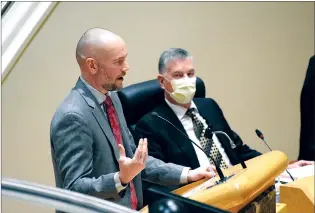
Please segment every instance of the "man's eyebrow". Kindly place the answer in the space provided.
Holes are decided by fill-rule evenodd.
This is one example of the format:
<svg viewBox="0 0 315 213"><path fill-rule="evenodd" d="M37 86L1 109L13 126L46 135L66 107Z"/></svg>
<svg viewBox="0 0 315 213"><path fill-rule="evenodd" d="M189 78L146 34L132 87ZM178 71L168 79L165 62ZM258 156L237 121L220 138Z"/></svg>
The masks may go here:
<svg viewBox="0 0 315 213"><path fill-rule="evenodd" d="M183 72L184 71L176 70L172 73L178 73L182 74ZM193 68L189 70L187 71L189 72L194 72L196 70Z"/></svg>
<svg viewBox="0 0 315 213"><path fill-rule="evenodd" d="M177 70L172 73L176 74L182 74L183 72L179 70Z"/></svg>
<svg viewBox="0 0 315 213"><path fill-rule="evenodd" d="M115 61L119 61L117 60L123 59L127 57L128 53L126 55L119 57L115 59L113 60Z"/></svg>

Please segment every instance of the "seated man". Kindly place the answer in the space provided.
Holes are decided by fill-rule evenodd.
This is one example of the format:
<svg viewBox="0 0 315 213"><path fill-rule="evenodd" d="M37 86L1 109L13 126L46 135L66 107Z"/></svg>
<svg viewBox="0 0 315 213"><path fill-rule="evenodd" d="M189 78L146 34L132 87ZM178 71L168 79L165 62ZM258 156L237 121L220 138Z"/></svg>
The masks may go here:
<svg viewBox="0 0 315 213"><path fill-rule="evenodd" d="M196 90L196 76L192 56L185 50L178 48L172 48L163 52L159 61L159 71L158 80L165 93L165 102L156 107L153 111L147 114L140 119L136 126L136 135L140 138L148 138L148 151L150 155L162 160L193 168L197 168L201 166L207 166L214 163L207 157L210 155L222 169L240 163L240 158L245 161L262 154L252 149L243 143L241 139L230 127L217 103L211 98L193 98ZM221 134L213 134L213 137L208 137L207 128L217 131L222 131L226 133L241 150L238 158L231 146L228 137ZM294 163L294 166L309 164L313 162L303 161ZM199 149L196 144L200 147Z"/></svg>

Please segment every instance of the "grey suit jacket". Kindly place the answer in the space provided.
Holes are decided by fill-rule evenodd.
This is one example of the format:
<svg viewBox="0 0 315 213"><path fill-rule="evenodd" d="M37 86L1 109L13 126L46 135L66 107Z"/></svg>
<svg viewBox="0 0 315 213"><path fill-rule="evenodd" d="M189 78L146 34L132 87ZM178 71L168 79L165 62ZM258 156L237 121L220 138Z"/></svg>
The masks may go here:
<svg viewBox="0 0 315 213"><path fill-rule="evenodd" d="M119 169L118 158L119 160L119 151L108 121L96 99L83 82L79 79L74 87L69 94L57 109L52 119L50 133L52 159L54 168L56 186L59 187L105 199L130 207L130 192L128 186L125 193L118 193L115 186L114 175ZM146 167L141 174L137 175L133 180L135 186L138 199L138 208L142 208L142 192L141 177L149 181L165 185L179 185L183 167L178 165L163 162L159 160L149 156L146 162ZM112 92L111 97L118 116L124 145L126 151L126 155L131 158L136 148L133 138L127 126L123 113L121 104L116 92Z"/></svg>

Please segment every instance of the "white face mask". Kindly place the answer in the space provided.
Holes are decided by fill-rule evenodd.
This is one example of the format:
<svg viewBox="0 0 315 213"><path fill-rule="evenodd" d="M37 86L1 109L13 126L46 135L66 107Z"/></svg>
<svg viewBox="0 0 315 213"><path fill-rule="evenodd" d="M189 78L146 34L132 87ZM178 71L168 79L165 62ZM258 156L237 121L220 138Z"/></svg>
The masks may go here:
<svg viewBox="0 0 315 213"><path fill-rule="evenodd" d="M170 81L173 91L172 93L169 92L165 89L166 92L170 94L170 95L177 103L182 104L186 104L190 102L193 98L195 94L196 88L196 77L194 77L190 78L186 76L186 77L178 79L174 79ZM163 78L167 79L169 81L166 77Z"/></svg>

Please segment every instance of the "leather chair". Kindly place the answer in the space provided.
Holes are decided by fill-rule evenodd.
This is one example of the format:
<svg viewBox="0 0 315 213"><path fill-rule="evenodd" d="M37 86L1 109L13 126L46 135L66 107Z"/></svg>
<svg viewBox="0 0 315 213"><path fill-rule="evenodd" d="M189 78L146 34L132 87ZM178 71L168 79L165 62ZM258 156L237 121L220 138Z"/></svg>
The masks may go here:
<svg viewBox="0 0 315 213"><path fill-rule="evenodd" d="M118 91L118 95L122 104L124 115L126 119L128 127L135 138L135 127L136 123L140 120L140 118L151 111L158 105L164 101L164 90L160 86L157 79L153 79L155 80L151 80L135 84L125 87ZM194 97L205 97L206 92L205 91L205 85L203 81L197 76L196 85L196 92Z"/></svg>

